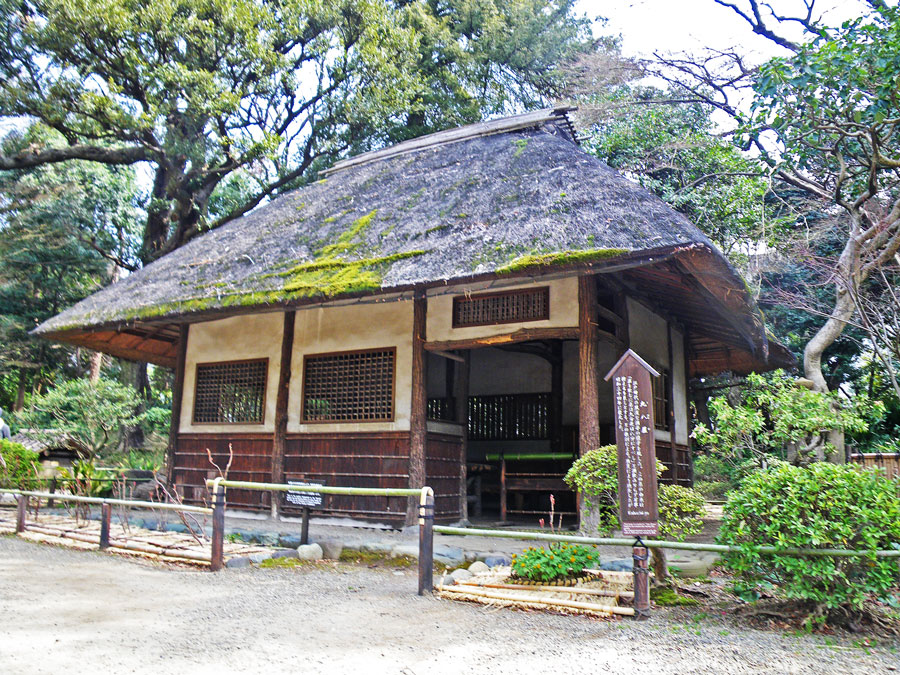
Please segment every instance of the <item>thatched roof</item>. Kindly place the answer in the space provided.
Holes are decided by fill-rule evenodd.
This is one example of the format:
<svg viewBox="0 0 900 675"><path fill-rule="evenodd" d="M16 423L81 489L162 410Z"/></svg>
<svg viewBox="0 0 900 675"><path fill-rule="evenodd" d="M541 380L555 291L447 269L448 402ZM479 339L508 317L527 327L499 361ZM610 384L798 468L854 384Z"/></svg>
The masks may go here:
<svg viewBox="0 0 900 675"><path fill-rule="evenodd" d="M132 333L133 342L117 350L120 355L141 359L135 351L153 351L157 362L170 364L171 349L153 347L154 340L171 343L174 333L168 325L222 316L236 312L319 302L345 296L387 293L484 277L560 270L570 266L633 267L687 258L702 269L677 272L711 274L712 285L727 286L719 302L740 324L729 328L741 347L765 362L767 346L762 321L737 274L700 230L656 197L577 148L565 110L547 110L436 134L341 162L316 183L280 197L249 214L200 237L42 324L35 333L99 348L89 337L103 334L104 351L116 352L106 334Z"/></svg>

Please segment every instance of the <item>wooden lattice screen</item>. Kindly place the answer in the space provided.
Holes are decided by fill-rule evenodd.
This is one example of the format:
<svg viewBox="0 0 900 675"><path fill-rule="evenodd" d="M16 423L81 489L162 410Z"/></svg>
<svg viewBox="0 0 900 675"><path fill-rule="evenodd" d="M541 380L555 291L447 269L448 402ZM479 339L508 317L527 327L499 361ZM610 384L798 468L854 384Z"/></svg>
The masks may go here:
<svg viewBox="0 0 900 675"><path fill-rule="evenodd" d="M194 424L260 424L264 422L265 399L268 365L268 359L197 364L193 418Z"/></svg>
<svg viewBox="0 0 900 675"><path fill-rule="evenodd" d="M453 297L453 327L477 326L501 323L536 321L549 319L549 287L540 287L518 290Z"/></svg>
<svg viewBox="0 0 900 675"><path fill-rule="evenodd" d="M654 425L657 430L669 430L669 419L671 408L671 402L669 398L668 377L668 371L661 371L661 375L655 378L651 378L652 384L652 390L654 405Z"/></svg>
<svg viewBox="0 0 900 675"><path fill-rule="evenodd" d="M394 394L395 348L380 349L305 356L304 361L303 400L303 422L346 422L391 421L394 416Z"/></svg>

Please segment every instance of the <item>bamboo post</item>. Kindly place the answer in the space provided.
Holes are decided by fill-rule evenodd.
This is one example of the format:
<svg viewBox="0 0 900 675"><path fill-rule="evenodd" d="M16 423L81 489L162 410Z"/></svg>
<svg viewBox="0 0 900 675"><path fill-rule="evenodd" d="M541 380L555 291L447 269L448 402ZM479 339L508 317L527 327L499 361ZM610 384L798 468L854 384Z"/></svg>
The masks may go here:
<svg viewBox="0 0 900 675"><path fill-rule="evenodd" d="M112 507L110 503L103 503L101 506L101 524L99 544L100 550L109 548L110 544L110 526Z"/></svg>
<svg viewBox="0 0 900 675"><path fill-rule="evenodd" d="M648 549L644 546L642 541L638 537L633 548L634 601L635 620L642 620L649 619L650 613L649 580L648 557Z"/></svg>
<svg viewBox="0 0 900 675"><path fill-rule="evenodd" d="M426 593L432 593L433 587L433 533L434 511L434 496L432 491L427 488L422 491L419 508L419 546L418 569L419 576L418 595L422 596Z"/></svg>
<svg viewBox="0 0 900 675"><path fill-rule="evenodd" d="M16 532L17 534L25 531L26 513L28 497L24 495L17 495L17 509Z"/></svg>
<svg viewBox="0 0 900 675"><path fill-rule="evenodd" d="M210 567L211 571L218 571L222 569L224 565L224 554L223 550L224 542L225 491L225 487L215 482L213 490L213 523L211 549Z"/></svg>

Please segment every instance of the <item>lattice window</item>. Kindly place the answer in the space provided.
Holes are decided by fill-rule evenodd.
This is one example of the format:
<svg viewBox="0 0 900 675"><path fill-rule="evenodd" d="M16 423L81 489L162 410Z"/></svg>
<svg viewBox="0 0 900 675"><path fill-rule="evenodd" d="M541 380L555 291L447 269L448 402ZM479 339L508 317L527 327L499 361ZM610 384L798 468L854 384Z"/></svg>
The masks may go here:
<svg viewBox="0 0 900 675"><path fill-rule="evenodd" d="M194 424L260 424L264 423L265 407L265 396L268 367L268 359L201 364L197 365L193 418Z"/></svg>
<svg viewBox="0 0 900 675"><path fill-rule="evenodd" d="M671 401L669 395L668 379L669 375L667 371L661 371L661 375L655 378L651 378L652 384L652 390L654 405L654 425L656 429L663 430L669 430L669 421L671 409Z"/></svg>
<svg viewBox="0 0 900 675"><path fill-rule="evenodd" d="M393 420L395 353L394 347L381 349L306 356L304 360L303 402L302 417L304 422L364 422Z"/></svg>
<svg viewBox="0 0 900 675"><path fill-rule="evenodd" d="M477 326L504 323L536 321L549 319L549 287L541 287L504 292L479 294L468 296L455 296L453 302L453 327Z"/></svg>

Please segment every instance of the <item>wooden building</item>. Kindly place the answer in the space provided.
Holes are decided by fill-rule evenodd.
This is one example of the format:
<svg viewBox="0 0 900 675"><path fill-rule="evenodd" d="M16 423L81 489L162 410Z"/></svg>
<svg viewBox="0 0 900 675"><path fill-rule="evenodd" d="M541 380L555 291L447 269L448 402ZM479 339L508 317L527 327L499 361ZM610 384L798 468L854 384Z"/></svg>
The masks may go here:
<svg viewBox="0 0 900 675"><path fill-rule="evenodd" d="M767 338L763 321L743 281L713 244L678 212L577 147L566 109L550 109L442 132L339 162L312 183L198 238L39 326L38 335L176 369L176 384L169 464L170 477L189 501L202 498L204 479L213 474L206 451L223 467L232 448L232 479L260 481L309 480L334 485L396 487L433 485L438 521L456 521L472 515L535 520L548 509L548 494L555 494L564 511L574 511L574 499L560 479L574 456L613 440L611 389L602 376L629 345L663 374L655 384L657 454L668 467L664 480L690 484L687 381L692 376L767 369L792 363L790 354ZM404 499L325 497L324 513L400 525L407 517ZM231 490L230 507L292 513L288 503L271 504L268 493Z"/></svg>

